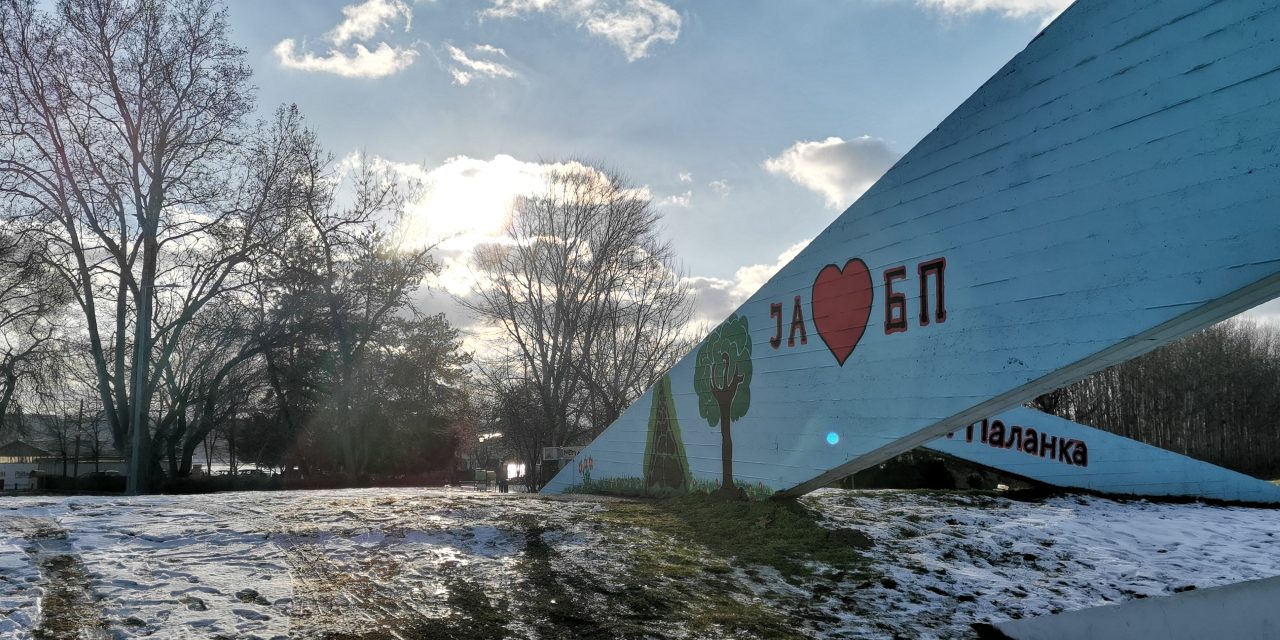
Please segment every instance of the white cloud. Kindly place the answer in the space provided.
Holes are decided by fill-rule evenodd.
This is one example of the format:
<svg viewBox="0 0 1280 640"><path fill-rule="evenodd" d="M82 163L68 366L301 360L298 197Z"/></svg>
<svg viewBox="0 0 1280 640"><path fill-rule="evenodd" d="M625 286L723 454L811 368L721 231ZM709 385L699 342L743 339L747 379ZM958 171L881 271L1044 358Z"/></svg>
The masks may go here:
<svg viewBox="0 0 1280 640"><path fill-rule="evenodd" d="M775 274L784 266L790 262L810 243L811 239L804 239L792 245L782 252L773 264L758 264L741 267L736 270L734 292L743 301L758 290Z"/></svg>
<svg viewBox="0 0 1280 640"><path fill-rule="evenodd" d="M384 28L388 28L399 19L405 20L405 30L408 31L411 25L412 13L408 4L400 0L367 0L362 3L343 7L344 20L328 34L331 42L338 47L352 41L364 41L371 38Z"/></svg>
<svg viewBox="0 0 1280 640"><path fill-rule="evenodd" d="M330 73L344 77L357 78L379 78L394 74L410 66L417 57L417 51L393 47L384 42L371 51L362 44L354 44L351 55L335 49L329 51L327 56L321 57L309 52L296 53L294 39L285 39L276 45L274 51L282 67L303 71Z"/></svg>
<svg viewBox="0 0 1280 640"><path fill-rule="evenodd" d="M679 13L659 0L490 0L492 6L480 12L483 17L512 18L531 13L549 13L573 22L593 35L606 39L624 52L629 62L648 56L649 47L657 43L674 43L678 38L682 22Z"/></svg>
<svg viewBox="0 0 1280 640"><path fill-rule="evenodd" d="M775 274L809 244L810 240L806 239L796 243L783 251L773 263L747 265L737 269L732 280L710 277L686 277L682 281L693 290L695 295L695 306L693 324L711 327L722 321L768 281Z"/></svg>
<svg viewBox="0 0 1280 640"><path fill-rule="evenodd" d="M494 46L486 44L482 44L480 45L474 45L473 50L478 53L481 53L498 55L504 57L508 57L504 49Z"/></svg>
<svg viewBox="0 0 1280 640"><path fill-rule="evenodd" d="M690 207L693 194L692 190L688 190L682 194L672 195L662 199L658 204L686 208Z"/></svg>
<svg viewBox="0 0 1280 640"><path fill-rule="evenodd" d="M763 167L771 173L785 176L800 185L822 194L830 208L839 209L848 206L872 185L900 156L882 140L868 135L846 141L838 137L830 137L821 141L798 141L779 155L764 162Z"/></svg>
<svg viewBox="0 0 1280 640"><path fill-rule="evenodd" d="M1280 299L1275 299L1253 308L1241 314L1240 318L1270 324L1280 327Z"/></svg>
<svg viewBox="0 0 1280 640"><path fill-rule="evenodd" d="M449 69L455 84L466 86L473 80L479 78L514 78L517 74L507 66L493 60L486 60L471 58L463 50L451 45L445 45L450 57L456 64ZM488 45L473 46L473 53L479 55L500 56L505 57L505 51L499 48Z"/></svg>
<svg viewBox="0 0 1280 640"><path fill-rule="evenodd" d="M986 12L995 12L1010 18L1040 17L1048 21L1055 17L1068 7L1075 0L916 0L917 4L949 14L960 14Z"/></svg>
<svg viewBox="0 0 1280 640"><path fill-rule="evenodd" d="M350 78L380 78L394 74L412 65L419 53L412 48L392 46L386 42L378 42L371 50L368 41L381 31L390 28L400 20L404 20L406 32L410 26L412 15L410 7L402 0L365 0L364 3L343 6L344 20L326 35L333 46L323 56L302 49L293 38L281 40L273 50L282 67L301 71L329 73Z"/></svg>
<svg viewBox="0 0 1280 640"><path fill-rule="evenodd" d="M709 183L707 185L722 198L726 197L732 191L732 186L725 180L716 180Z"/></svg>
<svg viewBox="0 0 1280 640"><path fill-rule="evenodd" d="M678 181L687 183L692 182L693 178L691 173L687 172L681 172L677 174Z"/></svg>

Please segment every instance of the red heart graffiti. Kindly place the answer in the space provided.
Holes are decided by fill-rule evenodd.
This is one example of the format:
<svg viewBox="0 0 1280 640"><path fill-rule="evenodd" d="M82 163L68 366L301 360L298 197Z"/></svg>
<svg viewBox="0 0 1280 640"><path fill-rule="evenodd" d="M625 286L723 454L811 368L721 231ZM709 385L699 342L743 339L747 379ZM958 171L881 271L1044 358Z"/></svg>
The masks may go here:
<svg viewBox="0 0 1280 640"><path fill-rule="evenodd" d="M874 293L870 272L862 259L851 259L840 269L834 264L826 265L817 275L812 288L811 301L812 319L819 334L842 367L864 334L870 315Z"/></svg>

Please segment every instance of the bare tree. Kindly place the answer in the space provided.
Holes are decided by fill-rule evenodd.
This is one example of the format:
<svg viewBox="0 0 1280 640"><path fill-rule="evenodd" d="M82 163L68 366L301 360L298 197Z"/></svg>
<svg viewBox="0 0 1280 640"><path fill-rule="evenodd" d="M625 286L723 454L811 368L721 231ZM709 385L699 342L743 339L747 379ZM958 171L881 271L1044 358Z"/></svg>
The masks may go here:
<svg viewBox="0 0 1280 640"><path fill-rule="evenodd" d="M9 217L48 248L47 262L73 294L81 310L95 377L94 385L117 448L124 452L132 429L140 428L143 460L138 486L145 489L149 472L160 469L147 427L132 424L131 406L149 416L152 397L187 325L212 301L252 279L249 264L287 228L287 217L295 142L281 135L259 145L260 134L246 124L253 98L243 51L230 43L225 12L214 0L60 0L51 14L41 11L33 0L7 0L0 5L0 195L10 206Z"/></svg>
<svg viewBox="0 0 1280 640"><path fill-rule="evenodd" d="M584 379L585 391L582 409L589 427L588 437L594 438L617 419L657 378L691 349L695 343L688 330L692 315L692 296L670 265L675 261L669 246L662 244L650 248L656 253L643 253L643 259L622 273L614 289L602 293L607 299L600 309L601 318L593 341L584 358L577 362L577 373Z"/></svg>
<svg viewBox="0 0 1280 640"><path fill-rule="evenodd" d="M102 414L101 410L89 412L88 407L93 405L86 405L85 412L81 414L83 420L80 458L87 457L93 461L93 471L98 473L100 462L106 452L109 437L107 425L101 418Z"/></svg>
<svg viewBox="0 0 1280 640"><path fill-rule="evenodd" d="M1276 416L1280 414L1280 328L1233 319L1201 331L1138 358L1113 366L1035 401L1037 407L1074 420L1194 457L1268 479L1280 476L1280 431L1276 427Z"/></svg>
<svg viewBox="0 0 1280 640"><path fill-rule="evenodd" d="M5 421L14 397L21 397L20 389L25 386L26 395L32 396L38 401L50 397L66 363L66 337L64 327L70 303L70 294L41 261L41 248L14 235L4 234L0 236L0 433L7 432Z"/></svg>
<svg viewBox="0 0 1280 640"><path fill-rule="evenodd" d="M164 391L159 398L155 434L156 441L164 444L170 478L190 475L195 450L218 424L231 418L256 388L263 386L261 353L275 345L275 333L285 330L278 325L265 323L254 317L252 306L234 304L232 300L223 300L212 305L188 327L183 339L164 369Z"/></svg>
<svg viewBox="0 0 1280 640"><path fill-rule="evenodd" d="M659 238L659 217L646 197L616 175L575 163L548 172L543 192L516 200L506 241L477 248L473 266L481 282L463 304L481 319L499 329L506 349L490 379L498 382L498 408L516 405L535 408L537 414L518 419L518 412L503 411L508 429L525 428L532 440L519 446L535 465L539 447L565 445L584 439L608 424L679 356L683 348L681 332L690 312L689 292L680 285L669 245Z"/></svg>

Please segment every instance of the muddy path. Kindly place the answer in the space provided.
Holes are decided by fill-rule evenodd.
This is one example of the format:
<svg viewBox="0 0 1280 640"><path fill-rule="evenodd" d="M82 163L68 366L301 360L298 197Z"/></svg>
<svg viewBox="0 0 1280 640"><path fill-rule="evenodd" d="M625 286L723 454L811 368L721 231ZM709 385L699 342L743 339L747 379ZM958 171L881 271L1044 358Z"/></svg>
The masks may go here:
<svg viewBox="0 0 1280 640"><path fill-rule="evenodd" d="M109 638L108 625L89 586L88 575L68 539L68 532L54 520L30 519L24 525L25 550L40 573L39 588L41 592L39 624L32 636L38 640L96 640Z"/></svg>

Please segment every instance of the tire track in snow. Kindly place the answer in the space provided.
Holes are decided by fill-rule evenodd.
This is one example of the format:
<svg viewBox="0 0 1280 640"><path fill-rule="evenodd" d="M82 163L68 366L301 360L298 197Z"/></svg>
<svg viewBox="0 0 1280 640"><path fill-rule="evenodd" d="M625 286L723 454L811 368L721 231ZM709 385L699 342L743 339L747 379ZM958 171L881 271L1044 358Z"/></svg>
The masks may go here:
<svg viewBox="0 0 1280 640"><path fill-rule="evenodd" d="M18 530L29 543L24 549L40 573L39 623L32 635L38 640L53 640L57 639L104 640L110 637L107 631L108 624L95 602L94 595L89 587L86 572L68 538L68 532L53 518L14 517L8 524L12 528Z"/></svg>
<svg viewBox="0 0 1280 640"><path fill-rule="evenodd" d="M454 605L462 598L474 606L477 596L483 600L486 590L466 574L475 557L469 557L466 540L476 535L467 528L477 523L449 520L451 526L461 526L461 531L446 528L437 513L442 506L463 520L470 519L448 497L434 496L425 498L430 508L423 510L385 503L386 496L356 496L330 501L327 506L307 503L269 512L255 507L224 504L201 505L200 509L220 519L230 519L247 528L263 533L282 553L289 570L293 593L290 609L290 636L302 638L416 638L427 632L452 629L467 623ZM493 608L487 601L482 604L482 626L493 629ZM399 511L397 516L388 516L386 511ZM424 561L430 570L422 571Z"/></svg>

